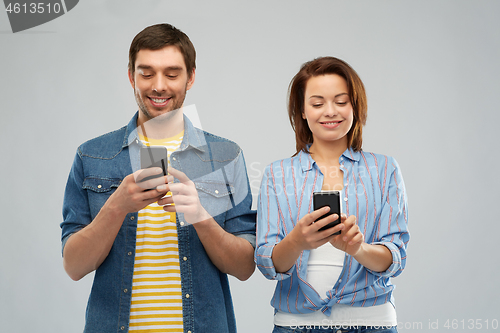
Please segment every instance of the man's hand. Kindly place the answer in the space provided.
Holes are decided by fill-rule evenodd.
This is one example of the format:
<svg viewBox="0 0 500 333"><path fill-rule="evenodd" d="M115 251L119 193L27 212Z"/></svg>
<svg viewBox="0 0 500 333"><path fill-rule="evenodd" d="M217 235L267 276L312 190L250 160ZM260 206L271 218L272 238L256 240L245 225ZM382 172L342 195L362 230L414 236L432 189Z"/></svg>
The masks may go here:
<svg viewBox="0 0 500 333"><path fill-rule="evenodd" d="M218 224L202 206L194 183L183 172L169 167L168 183L165 187L159 186L158 189L164 189L168 187L173 195L158 200L158 205L164 205L164 210L170 212L176 212L183 213L186 222L193 225L204 248L213 264L223 273L231 274L241 280L245 280L249 278L255 269L255 264L253 260L254 248L248 241L227 232ZM178 179L180 183L173 183L173 177Z"/></svg>
<svg viewBox="0 0 500 333"><path fill-rule="evenodd" d="M123 214L136 212L144 208L150 204L157 201L165 195L168 190L168 186L166 186L166 177L158 177L150 180L142 181L147 177L161 174L163 169L154 167L156 168L150 168L138 170L124 178L120 185L104 205Z"/></svg>
<svg viewBox="0 0 500 333"><path fill-rule="evenodd" d="M187 223L192 224L210 219L211 217L201 204L195 184L181 171L169 167L168 170L169 174L167 177L168 185L158 187L158 189L165 189L168 187L173 196L163 198L158 201L158 205L163 205L164 210L170 212L176 212L183 213ZM180 183L174 183L173 181L174 177L178 179Z"/></svg>
<svg viewBox="0 0 500 333"><path fill-rule="evenodd" d="M166 194L169 187L165 185L166 179L165 175L157 178L141 182L144 178L153 175L157 175L162 172L161 168L147 168L149 169L139 170L125 177L122 182L116 190L108 199L92 222L86 227L72 235L68 240L65 246L63 260L64 267L69 276L74 280L78 280L99 267L108 255L111 248L127 214L141 210L151 203L155 202ZM149 191L148 188L154 188Z"/></svg>

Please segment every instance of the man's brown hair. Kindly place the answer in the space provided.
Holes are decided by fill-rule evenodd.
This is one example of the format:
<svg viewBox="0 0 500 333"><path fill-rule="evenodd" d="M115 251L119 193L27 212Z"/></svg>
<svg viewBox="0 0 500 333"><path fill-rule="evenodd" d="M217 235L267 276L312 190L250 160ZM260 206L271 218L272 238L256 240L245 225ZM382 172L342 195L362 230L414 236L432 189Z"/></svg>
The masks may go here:
<svg viewBox="0 0 500 333"><path fill-rule="evenodd" d="M133 76L135 69L135 63L138 52L143 49L154 50L158 50L168 46L176 46L183 55L189 79L196 67L196 52L194 47L188 36L180 30L169 24L164 23L151 26L148 27L136 35L131 44L129 52L129 58L128 69Z"/></svg>

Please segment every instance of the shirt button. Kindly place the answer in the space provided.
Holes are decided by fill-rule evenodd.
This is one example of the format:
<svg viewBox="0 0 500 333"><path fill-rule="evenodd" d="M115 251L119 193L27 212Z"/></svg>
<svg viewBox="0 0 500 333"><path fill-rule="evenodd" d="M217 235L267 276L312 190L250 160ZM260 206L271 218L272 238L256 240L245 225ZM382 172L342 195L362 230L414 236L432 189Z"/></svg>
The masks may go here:
<svg viewBox="0 0 500 333"><path fill-rule="evenodd" d="M340 280L337 282L341 283L342 281L342 279L338 279Z"/></svg>
<svg viewBox="0 0 500 333"><path fill-rule="evenodd" d="M175 161L176 161L176 158L174 157L171 158Z"/></svg>
<svg viewBox="0 0 500 333"><path fill-rule="evenodd" d="M217 190L215 190L215 193L218 194L220 192Z"/></svg>
<svg viewBox="0 0 500 333"><path fill-rule="evenodd" d="M186 332L189 333L191 333L191 331Z"/></svg>
<svg viewBox="0 0 500 333"><path fill-rule="evenodd" d="M102 189L102 185L98 184L100 185L96 186L100 189L101 187Z"/></svg>
<svg viewBox="0 0 500 333"><path fill-rule="evenodd" d="M182 226L184 226L184 222L182 220L179 224Z"/></svg>
<svg viewBox="0 0 500 333"><path fill-rule="evenodd" d="M130 218L130 220L134 220L136 218L132 215Z"/></svg>
<svg viewBox="0 0 500 333"><path fill-rule="evenodd" d="M185 297L188 298L191 296L188 294L186 294Z"/></svg>
<svg viewBox="0 0 500 333"><path fill-rule="evenodd" d="M348 197L347 199L345 196L344 201L348 201Z"/></svg>
<svg viewBox="0 0 500 333"><path fill-rule="evenodd" d="M342 333L342 331L341 330L337 330L336 333Z"/></svg>
<svg viewBox="0 0 500 333"><path fill-rule="evenodd" d="M188 260L187 257L183 257L183 261L187 261Z"/></svg>
<svg viewBox="0 0 500 333"><path fill-rule="evenodd" d="M127 253L128 256L131 256L132 254L131 250L130 252Z"/></svg>
<svg viewBox="0 0 500 333"><path fill-rule="evenodd" d="M128 292L128 289L124 289L123 292L126 293Z"/></svg>
<svg viewBox="0 0 500 333"><path fill-rule="evenodd" d="M125 326L121 326L120 329L121 330L125 330Z"/></svg>
<svg viewBox="0 0 500 333"><path fill-rule="evenodd" d="M348 183L346 183L343 185L347 187L348 185Z"/></svg>

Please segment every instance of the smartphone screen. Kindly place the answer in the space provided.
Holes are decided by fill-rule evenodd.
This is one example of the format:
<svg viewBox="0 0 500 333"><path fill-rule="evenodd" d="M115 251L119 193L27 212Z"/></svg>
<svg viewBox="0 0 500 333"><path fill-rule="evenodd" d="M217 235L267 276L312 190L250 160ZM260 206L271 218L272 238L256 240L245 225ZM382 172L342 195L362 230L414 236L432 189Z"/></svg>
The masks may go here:
<svg viewBox="0 0 500 333"><path fill-rule="evenodd" d="M314 210L327 206L330 206L330 211L319 218L316 221L320 220L330 215L335 214L339 215L339 219L333 221L319 229L319 231L325 230L335 226L340 223L341 209L341 191L323 191L319 192L313 192L313 202ZM340 234L340 230L339 232L332 234L335 235Z"/></svg>
<svg viewBox="0 0 500 333"><path fill-rule="evenodd" d="M158 167L162 168L164 177L167 173L168 161L167 148L163 146L143 146L140 151L141 169L145 169L153 167ZM159 175L148 176L140 181L144 181L160 177L163 175L157 174Z"/></svg>

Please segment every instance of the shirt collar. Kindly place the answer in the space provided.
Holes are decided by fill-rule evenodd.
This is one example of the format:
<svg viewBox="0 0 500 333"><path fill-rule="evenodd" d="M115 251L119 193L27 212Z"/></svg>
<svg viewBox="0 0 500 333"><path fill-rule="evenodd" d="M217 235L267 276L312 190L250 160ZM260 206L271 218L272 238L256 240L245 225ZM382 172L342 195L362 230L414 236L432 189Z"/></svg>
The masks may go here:
<svg viewBox="0 0 500 333"><path fill-rule="evenodd" d="M303 172L304 172L308 171L312 169L314 164L316 163L309 153L305 153L302 149L297 156ZM361 156L361 153L355 151L351 149L353 148L347 148L342 155L342 156L355 162L358 162ZM306 148L308 152L311 145L311 144L307 144Z"/></svg>
<svg viewBox="0 0 500 333"><path fill-rule="evenodd" d="M299 158L299 162L301 166L303 172L310 171L315 163L316 163L309 153L307 151L307 153L302 150L301 150L297 156ZM311 144L308 144L306 148L308 151Z"/></svg>
<svg viewBox="0 0 500 333"><path fill-rule="evenodd" d="M201 131L197 131L190 120L183 114L184 126L184 134L182 142L179 148L182 151L190 147L194 148L203 152L206 145L205 137ZM124 148L129 146L134 142L138 142L139 140L137 129L137 125L138 113L137 111L126 127L125 135L122 147Z"/></svg>
<svg viewBox="0 0 500 333"><path fill-rule="evenodd" d="M137 125L138 113L137 111L129 122L126 127L124 139L122 147L123 148L127 147L134 142L138 142Z"/></svg>
<svg viewBox="0 0 500 333"><path fill-rule="evenodd" d="M202 131L198 130L194 127L192 123L186 115L184 115L184 136L181 144L179 149L182 151L190 147L198 150L204 152L207 145L205 138L205 136Z"/></svg>
<svg viewBox="0 0 500 333"><path fill-rule="evenodd" d="M358 162L361 156L361 152L352 150L352 148L349 148L341 155L355 162Z"/></svg>

